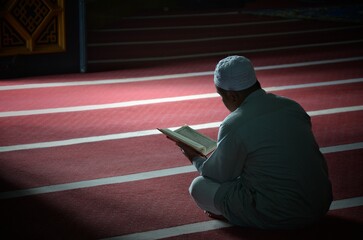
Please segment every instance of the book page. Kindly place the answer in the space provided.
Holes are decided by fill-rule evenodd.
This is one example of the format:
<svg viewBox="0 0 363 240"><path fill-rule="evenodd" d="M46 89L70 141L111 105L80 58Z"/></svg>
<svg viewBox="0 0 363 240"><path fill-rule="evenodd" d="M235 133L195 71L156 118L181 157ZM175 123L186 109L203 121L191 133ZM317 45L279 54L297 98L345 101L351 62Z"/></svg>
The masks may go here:
<svg viewBox="0 0 363 240"><path fill-rule="evenodd" d="M205 154L206 150L206 147L197 142L191 139L186 136L184 136L175 131L173 131L169 129L157 129L166 135L173 140L183 142L183 143L188 145L193 148L199 152L203 154Z"/></svg>
<svg viewBox="0 0 363 240"><path fill-rule="evenodd" d="M205 150L204 154L207 154L211 151L215 149L216 145L216 141L196 131L188 126L184 126L174 131L196 142L205 147Z"/></svg>
<svg viewBox="0 0 363 240"><path fill-rule="evenodd" d="M197 131L186 125L177 129L174 131L171 130L166 128L162 129L158 128L157 129L167 136L172 140L181 142L193 148L200 153L205 156L214 151L217 146L217 142L207 136L202 134Z"/></svg>

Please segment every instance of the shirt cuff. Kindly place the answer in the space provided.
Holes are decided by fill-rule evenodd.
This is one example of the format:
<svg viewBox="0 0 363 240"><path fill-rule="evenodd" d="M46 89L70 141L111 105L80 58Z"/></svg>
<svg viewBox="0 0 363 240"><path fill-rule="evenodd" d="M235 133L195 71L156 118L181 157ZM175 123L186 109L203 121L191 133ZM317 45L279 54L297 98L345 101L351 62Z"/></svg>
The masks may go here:
<svg viewBox="0 0 363 240"><path fill-rule="evenodd" d="M196 156L198 157L194 157L192 160L192 163L196 168L201 175L201 168L203 164L206 160L207 159L202 157Z"/></svg>

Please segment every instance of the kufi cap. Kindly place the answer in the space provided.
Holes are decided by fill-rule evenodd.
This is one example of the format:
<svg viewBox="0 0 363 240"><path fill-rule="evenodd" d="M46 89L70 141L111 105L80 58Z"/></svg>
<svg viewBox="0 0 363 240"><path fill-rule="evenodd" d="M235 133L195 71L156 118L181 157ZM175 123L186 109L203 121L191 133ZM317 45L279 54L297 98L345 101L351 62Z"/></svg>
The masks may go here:
<svg viewBox="0 0 363 240"><path fill-rule="evenodd" d="M254 68L250 60L244 57L240 56L230 56L221 60L217 65L214 74L214 82L216 86L225 90L238 91L246 89L250 87L257 82Z"/></svg>

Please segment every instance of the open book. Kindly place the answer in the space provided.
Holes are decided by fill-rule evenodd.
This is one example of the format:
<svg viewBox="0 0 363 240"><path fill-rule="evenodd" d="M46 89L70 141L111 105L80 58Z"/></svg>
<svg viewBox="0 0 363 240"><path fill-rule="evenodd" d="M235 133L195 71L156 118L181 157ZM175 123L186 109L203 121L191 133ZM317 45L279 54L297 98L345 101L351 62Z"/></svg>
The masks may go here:
<svg viewBox="0 0 363 240"><path fill-rule="evenodd" d="M216 149L217 143L212 139L207 136L202 134L197 131L186 125L185 125L173 131L169 129L165 128L166 129L159 129L158 127L158 130L167 136L172 140L175 141L179 141L191 147L197 151L201 154L205 156L207 155Z"/></svg>

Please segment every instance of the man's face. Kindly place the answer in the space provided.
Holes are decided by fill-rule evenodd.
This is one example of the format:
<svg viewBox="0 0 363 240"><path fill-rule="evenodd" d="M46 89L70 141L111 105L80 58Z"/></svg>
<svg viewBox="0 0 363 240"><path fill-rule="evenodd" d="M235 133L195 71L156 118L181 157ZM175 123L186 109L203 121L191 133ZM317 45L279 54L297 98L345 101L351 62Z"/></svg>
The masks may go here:
<svg viewBox="0 0 363 240"><path fill-rule="evenodd" d="M220 95L225 106L230 112L232 112L236 110L238 106L236 106L234 99L230 92L224 90L217 87L216 86L217 93Z"/></svg>

